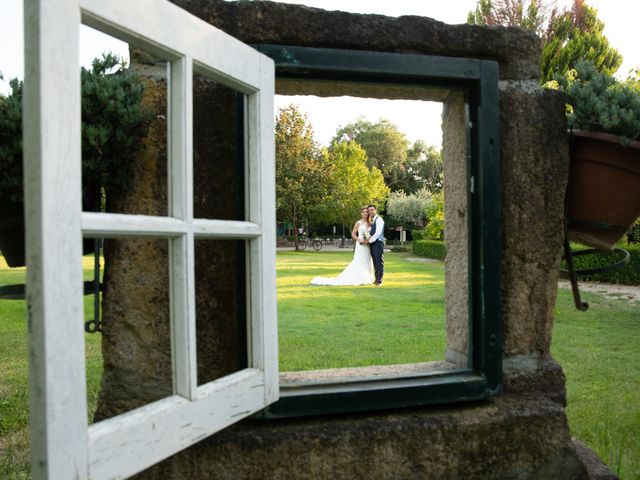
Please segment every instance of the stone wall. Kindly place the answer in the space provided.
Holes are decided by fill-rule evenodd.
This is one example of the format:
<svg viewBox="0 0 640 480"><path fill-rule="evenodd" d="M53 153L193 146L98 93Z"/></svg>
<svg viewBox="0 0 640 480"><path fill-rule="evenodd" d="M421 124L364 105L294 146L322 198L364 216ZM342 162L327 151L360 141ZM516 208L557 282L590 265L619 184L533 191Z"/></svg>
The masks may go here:
<svg viewBox="0 0 640 480"><path fill-rule="evenodd" d="M490 59L499 61L502 177L503 295L505 393L499 397L468 404L387 411L374 413L271 421L246 420L209 438L141 474L145 478L182 479L237 478L447 478L572 479L585 478L586 473L571 444L564 409L564 378L561 370L549 355L562 233L564 189L568 171L568 150L563 101L557 94L537 87L540 45L536 36L521 30L445 24L426 18L350 14L268 2L176 0L176 4L246 42L353 49ZM98 411L101 419L150 400L149 392L162 396L172 385L167 375L168 329L158 326L166 322L166 302L146 297L135 299L126 265L139 265L156 273L161 286L162 262L147 258L137 249L125 250L115 242L107 259L104 350L106 373ZM220 257L205 248L199 261L204 266L200 277L213 286L197 296L198 307L204 319L198 326L199 372L212 372L213 377L239 367L242 334L235 321L218 316L221 305L234 311L238 299L218 285L236 285L238 270L232 249ZM207 166L224 178L234 168L232 147L219 139L232 134L231 121L195 147L196 162L216 157L217 164ZM122 193L117 202L131 207L149 187L165 180L155 168L164 159L151 143L141 155L141 170L134 190ZM202 210L213 216L217 207L236 209L237 205L217 205L222 199L235 197L234 183L227 181L216 184L216 196L207 197L208 181L194 185ZM466 325L447 320L448 356L455 359L466 352ZM195 105L207 98L208 111L225 105L225 92L217 92L214 85L196 84ZM461 103L450 98L445 116L445 131L454 136ZM460 296L448 288L447 304L457 313L450 318L465 318ZM134 319L118 315L122 308L142 308L145 314ZM151 365L144 375L130 365ZM157 195L153 201L166 205L166 196ZM149 320L157 327L146 331ZM225 344L216 343L222 338L231 339ZM279 89L296 88L280 84Z"/></svg>

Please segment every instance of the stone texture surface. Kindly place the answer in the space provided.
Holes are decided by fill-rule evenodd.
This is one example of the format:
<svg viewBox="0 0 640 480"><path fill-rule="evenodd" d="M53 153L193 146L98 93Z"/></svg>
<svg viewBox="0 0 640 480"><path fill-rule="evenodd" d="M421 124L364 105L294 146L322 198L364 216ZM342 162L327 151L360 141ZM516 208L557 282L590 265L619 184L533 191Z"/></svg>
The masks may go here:
<svg viewBox="0 0 640 480"><path fill-rule="evenodd" d="M467 132L464 97L461 93L451 93L444 104L443 111L443 154L445 213L445 234L447 253L445 260L445 284L447 348L446 355L447 361L467 365L469 309L468 287L469 283L468 270L468 225L467 148Z"/></svg>
<svg viewBox="0 0 640 480"><path fill-rule="evenodd" d="M377 15L365 15L334 11L329 11L303 6L262 1L258 2L244 1L227 2L222 0L171 0L177 5L246 43L262 43L362 50L428 54L444 56L492 59L500 62L500 78L537 79L539 75L540 41L534 34L515 28L496 28L466 25L450 25L428 18L413 16L394 18Z"/></svg>
<svg viewBox="0 0 640 480"><path fill-rule="evenodd" d="M166 240L137 240L105 240L104 253L105 261L102 320L103 324L102 347L104 369L95 420L100 420L168 396L172 391L169 309L168 266L168 246ZM167 200L166 117L161 114L166 111L166 83L149 81L143 102L148 107L159 113L151 125L148 136L136 160L133 170L133 190L124 192L110 192L106 208L109 212L155 215L167 215Z"/></svg>
<svg viewBox="0 0 640 480"><path fill-rule="evenodd" d="M504 357L527 354L546 357L549 353L559 270L559 259L563 238L564 196L568 172L569 157L563 99L554 91L538 89L530 92L508 87L500 91L500 117L501 127L503 256L502 267L503 285Z"/></svg>
<svg viewBox="0 0 640 480"><path fill-rule="evenodd" d="M502 479L561 480L586 479L586 472L572 447L562 406L541 396L507 395L488 401L463 406L395 411L376 414L268 421L248 421L215 435L145 472L142 478L237 479L413 479L420 478L443 479Z"/></svg>

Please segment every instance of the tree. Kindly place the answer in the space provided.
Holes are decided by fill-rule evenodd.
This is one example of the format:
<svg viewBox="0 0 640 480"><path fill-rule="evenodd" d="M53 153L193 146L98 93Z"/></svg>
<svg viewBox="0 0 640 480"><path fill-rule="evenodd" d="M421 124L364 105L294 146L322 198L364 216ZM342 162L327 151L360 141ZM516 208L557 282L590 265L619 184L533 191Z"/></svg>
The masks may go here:
<svg viewBox="0 0 640 480"><path fill-rule="evenodd" d="M548 30L543 38L544 43L541 61L542 83L552 80L554 74L563 74L575 67L579 61L588 61L594 64L598 71L613 75L622 64L622 57L617 50L611 47L603 32L605 26L603 22L597 18L597 9L587 6L584 0L574 0L572 8L550 18Z"/></svg>
<svg viewBox="0 0 640 480"><path fill-rule="evenodd" d="M401 226L406 229L421 229L425 227L427 223L426 208L432 203L432 194L428 190L423 188L412 194L407 194L401 191L390 193L386 212L389 218L389 226Z"/></svg>
<svg viewBox="0 0 640 480"><path fill-rule="evenodd" d="M326 162L318 144L313 138L313 130L306 115L300 111L298 106L292 104L279 110L277 115L275 129L276 159L276 207L278 221L292 221L294 228L294 234L297 240L297 227L302 221L309 220L325 200L328 190L328 180L332 170L331 165Z"/></svg>
<svg viewBox="0 0 640 480"><path fill-rule="evenodd" d="M359 217L360 207L373 203L383 208L389 193L382 174L376 167L367 168L367 155L363 148L355 141L351 140L332 144L330 148L323 151L325 158L325 164L331 165L330 174L328 180L331 187L330 192L325 202L319 205L323 211L317 211L318 219L327 223L338 223L351 226Z"/></svg>
<svg viewBox="0 0 640 480"><path fill-rule="evenodd" d="M408 194L415 193L421 189L425 188L431 192L436 192L441 190L443 185L443 175L442 152L436 149L436 147L428 145L422 140L418 139L407 151L407 158L403 171L404 175L401 184L401 189Z"/></svg>
<svg viewBox="0 0 640 480"><path fill-rule="evenodd" d="M355 141L365 150L367 157L367 164L369 168L375 167L381 171L388 186L393 190L393 185L399 177L398 172L404 168L409 142L404 134L397 129L399 128L388 120L383 119L375 124L361 117L356 121L338 129L332 143L338 143L351 140Z"/></svg>
<svg viewBox="0 0 640 480"><path fill-rule="evenodd" d="M544 34L544 29L549 13L554 11L550 5L542 0L478 0L477 6L475 11L468 14L467 21L470 24L477 24L493 26L515 26L524 28L535 31L539 35Z"/></svg>
<svg viewBox="0 0 640 480"><path fill-rule="evenodd" d="M571 8L560 11L549 2L541 0L478 0L476 10L468 14L468 23L475 24L510 26L517 26L534 31L543 41L543 49L541 59L541 83L545 83L553 78L554 74L563 74L574 67L579 60L591 61L600 71L612 74L618 69L622 61L621 55L611 46L603 33L604 23L597 18L597 10L587 5L584 0L574 0Z"/></svg>

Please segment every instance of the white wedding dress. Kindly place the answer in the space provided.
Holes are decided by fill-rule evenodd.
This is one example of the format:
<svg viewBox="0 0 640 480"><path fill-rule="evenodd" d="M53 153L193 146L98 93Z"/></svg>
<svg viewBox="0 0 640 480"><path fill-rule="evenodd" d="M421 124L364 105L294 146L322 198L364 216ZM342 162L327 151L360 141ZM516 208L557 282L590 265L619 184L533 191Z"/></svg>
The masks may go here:
<svg viewBox="0 0 640 480"><path fill-rule="evenodd" d="M369 245L363 245L356 241L356 244L353 259L349 265L336 277L316 277L311 280L311 284L316 285L345 286L350 286L372 284L374 281L373 265L371 257ZM366 224L361 222L358 228L358 238L362 239L364 234L369 234L370 228Z"/></svg>

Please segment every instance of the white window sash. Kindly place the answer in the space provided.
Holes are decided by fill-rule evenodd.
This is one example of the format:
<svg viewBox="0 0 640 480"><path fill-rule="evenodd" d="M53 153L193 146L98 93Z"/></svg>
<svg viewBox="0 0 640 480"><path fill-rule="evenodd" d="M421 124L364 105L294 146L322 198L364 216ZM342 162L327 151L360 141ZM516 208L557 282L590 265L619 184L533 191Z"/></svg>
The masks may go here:
<svg viewBox="0 0 640 480"><path fill-rule="evenodd" d="M274 65L268 58L165 0L25 0L25 86L24 101L25 215L27 239L32 458L32 473L34 479L126 478L273 402L278 399L277 330L275 287L275 181L273 125ZM169 217L81 212L80 83L78 55L78 33L80 21L167 59L170 63L169 92ZM174 395L89 427L87 420L83 322L82 256L82 236L110 238L169 238L170 286ZM246 95L245 135L246 221L193 219L192 110L192 78L194 70ZM248 314L248 368L198 387L196 373L194 242L195 238L243 240L247 242Z"/></svg>

